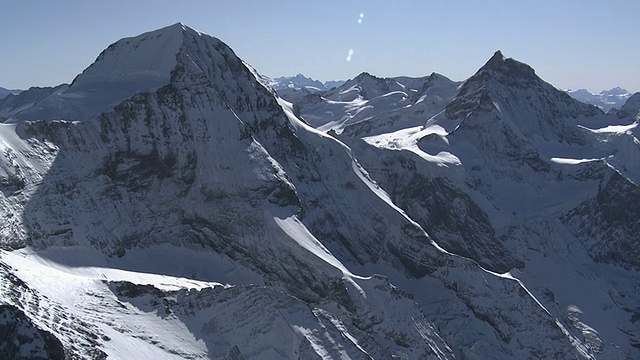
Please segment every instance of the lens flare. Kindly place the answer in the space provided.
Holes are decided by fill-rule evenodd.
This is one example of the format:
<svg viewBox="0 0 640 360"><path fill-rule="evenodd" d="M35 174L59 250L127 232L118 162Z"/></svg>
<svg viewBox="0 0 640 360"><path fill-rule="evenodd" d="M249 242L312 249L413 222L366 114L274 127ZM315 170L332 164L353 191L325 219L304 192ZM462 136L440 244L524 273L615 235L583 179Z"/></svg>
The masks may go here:
<svg viewBox="0 0 640 360"><path fill-rule="evenodd" d="M364 17L364 13L360 13L359 16L358 21L357 19L358 24L362 24Z"/></svg>
<svg viewBox="0 0 640 360"><path fill-rule="evenodd" d="M354 51L353 49L350 49L347 56L346 61L349 62L353 59L352 58Z"/></svg>

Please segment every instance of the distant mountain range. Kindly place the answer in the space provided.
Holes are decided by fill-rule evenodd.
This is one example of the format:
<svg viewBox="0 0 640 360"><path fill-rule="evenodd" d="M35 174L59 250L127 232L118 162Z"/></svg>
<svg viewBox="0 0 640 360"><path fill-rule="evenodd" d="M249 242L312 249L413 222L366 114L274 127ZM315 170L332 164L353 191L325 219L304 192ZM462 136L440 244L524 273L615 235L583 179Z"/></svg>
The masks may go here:
<svg viewBox="0 0 640 360"><path fill-rule="evenodd" d="M69 85L67 84L63 84L55 87L32 87L25 91L17 91L6 96L0 100L0 120L5 119L18 112L31 107L36 103L56 93L60 93L67 89Z"/></svg>
<svg viewBox="0 0 640 360"><path fill-rule="evenodd" d="M340 86L346 82L342 80L322 82L306 76L302 74L297 74L296 76L290 77L280 77L268 80L270 86L279 93L290 98L298 98L300 95L299 91L303 90L312 93L326 91ZM607 113L612 109L621 107L632 94L628 91L620 87L616 87L609 90L604 90L598 93L592 93L585 89L573 90L565 90L569 95L575 99L587 104L591 104L597 106Z"/></svg>
<svg viewBox="0 0 640 360"><path fill-rule="evenodd" d="M327 81L323 82L307 77L302 74L297 74L296 76L290 77L280 77L272 79L269 79L269 84L275 91L288 89L295 90L306 90L312 93L320 91L325 91L337 86L339 86L345 82L343 81Z"/></svg>
<svg viewBox="0 0 640 360"><path fill-rule="evenodd" d="M11 90L1 87L0 88L0 99L1 99L11 94L18 94L23 90L19 90L15 89Z"/></svg>
<svg viewBox="0 0 640 360"><path fill-rule="evenodd" d="M599 107L604 111L607 112L614 108L619 108L633 95L628 91L620 87L616 87L609 90L604 90L598 93L592 93L585 89L573 90L567 90L567 93L575 99L585 103L595 105Z"/></svg>
<svg viewBox="0 0 640 360"><path fill-rule="evenodd" d="M305 90L311 93L326 91L344 84L346 80L331 80L322 82L298 73L296 76L288 77L268 78L263 76L271 87L280 93L287 94L301 90ZM592 93L585 89L571 90L566 90L568 94L575 99L588 104L596 105L606 112L614 108L620 108L632 94L628 91L620 87L616 87L609 90L604 90L598 93ZM16 95L24 90L10 90L0 87L0 100L10 94Z"/></svg>

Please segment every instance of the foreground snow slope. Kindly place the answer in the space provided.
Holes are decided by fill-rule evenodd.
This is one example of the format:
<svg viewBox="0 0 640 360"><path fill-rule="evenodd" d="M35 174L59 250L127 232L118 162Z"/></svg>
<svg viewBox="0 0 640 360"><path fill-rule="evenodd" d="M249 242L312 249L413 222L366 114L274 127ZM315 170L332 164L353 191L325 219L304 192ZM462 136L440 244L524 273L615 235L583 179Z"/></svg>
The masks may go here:
<svg viewBox="0 0 640 360"><path fill-rule="evenodd" d="M504 87L468 80L463 87L436 74L422 79L373 80L365 76L344 93L341 102L357 101L365 93L386 115L336 123L344 141L311 126L308 116L298 117L296 107L275 95L252 68L242 62L224 42L177 24L114 43L62 93L55 93L16 113L0 127L0 210L2 214L0 268L3 304L12 308L13 319L28 318L35 333L49 332L60 342L66 357L279 359L284 358L438 358L604 358L633 354L636 324L615 328L633 306L633 273L613 267L597 276L596 289L582 282L582 269L601 270L564 224L575 222L567 206L558 209L567 218L529 217L530 212L548 205L528 206L499 196L501 184L527 190L528 182L517 183L519 167L509 161L529 152L519 144L507 154L495 153L487 133L469 140L463 134L482 120L476 109L489 109L497 130L518 128L517 119L496 117L495 109L515 110L517 103L489 105L484 98L503 94ZM555 282L537 269L549 252L531 234L544 234L555 246L582 249L580 258L551 267L571 274ZM586 150L591 131L566 125L560 137L549 124L535 138L567 151L564 139L575 140ZM611 162L600 161L586 175L585 188L596 192L599 176L613 175ZM466 168L474 151L496 158L495 167ZM421 120L429 131L396 133L397 142L385 131L417 126ZM598 305L576 303L576 294L593 293ZM567 100L565 106L589 121L590 112ZM36 334L17 351L40 348ZM562 175L579 182L581 173L572 168ZM434 162L420 153L460 161ZM349 126L367 123L372 127L350 131ZM617 272L622 274L606 288L606 279ZM356 134L367 134L372 145L359 141ZM545 116L531 116L532 130ZM597 306L610 310L607 324ZM569 197L577 207L587 196ZM549 224L567 230L558 236ZM500 64L480 71L499 72ZM515 135L500 130L507 142ZM574 154L564 152L553 155L562 159Z"/></svg>

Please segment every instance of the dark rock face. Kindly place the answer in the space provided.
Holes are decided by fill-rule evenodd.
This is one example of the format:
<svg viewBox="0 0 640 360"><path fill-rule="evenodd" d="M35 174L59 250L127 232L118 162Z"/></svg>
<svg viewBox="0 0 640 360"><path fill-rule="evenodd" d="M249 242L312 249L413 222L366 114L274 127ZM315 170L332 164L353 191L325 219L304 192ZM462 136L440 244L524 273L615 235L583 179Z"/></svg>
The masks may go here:
<svg viewBox="0 0 640 360"><path fill-rule="evenodd" d="M505 272L524 264L506 250L503 243L497 236L487 215L465 191L455 185L447 178L431 176L417 165L415 160L396 154L388 154L383 158L378 158L378 162L364 164L373 176L389 194L396 204L406 211L409 216L423 227L434 241L447 250L474 260L487 269L498 272Z"/></svg>
<svg viewBox="0 0 640 360"><path fill-rule="evenodd" d="M635 93L629 98L617 113L618 118L634 118L637 120L640 116L640 93Z"/></svg>
<svg viewBox="0 0 640 360"><path fill-rule="evenodd" d="M585 140L580 132L569 120L585 117L591 117L603 114L598 108L574 100L567 94L555 88L538 77L530 66L510 58L505 58L498 51L480 70L465 82L458 94L446 108L445 115L448 119L464 121L456 132L461 132L468 128L483 128L486 135L493 136L502 132L517 132L508 136L519 138L537 136L547 141L555 141L584 146ZM477 123L478 119L490 118L495 117L506 130L496 129L494 125L483 122Z"/></svg>
<svg viewBox="0 0 640 360"><path fill-rule="evenodd" d="M481 208L465 193L451 184L444 178L427 179L417 175L403 188L398 190L398 203L411 214L412 218L419 222L435 240L439 244L449 251L473 259L485 268L502 273L524 265L506 251L503 245L496 235L487 216Z"/></svg>
<svg viewBox="0 0 640 360"><path fill-rule="evenodd" d="M612 264L631 269L640 269L640 188L618 173L613 173L602 185L598 193L594 198L587 200L563 216L562 220L582 242L595 261Z"/></svg>
<svg viewBox="0 0 640 360"><path fill-rule="evenodd" d="M65 360L65 353L62 344L54 335L35 326L27 316L19 309L11 305L0 305L0 358L5 359L11 359L20 360L22 359Z"/></svg>

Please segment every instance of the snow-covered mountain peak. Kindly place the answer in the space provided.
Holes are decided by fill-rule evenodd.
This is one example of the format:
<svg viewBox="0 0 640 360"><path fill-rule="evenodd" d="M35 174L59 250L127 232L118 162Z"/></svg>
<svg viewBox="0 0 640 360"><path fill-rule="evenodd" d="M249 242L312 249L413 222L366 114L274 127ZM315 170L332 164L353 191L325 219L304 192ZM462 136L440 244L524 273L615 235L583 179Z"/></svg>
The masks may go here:
<svg viewBox="0 0 640 360"><path fill-rule="evenodd" d="M477 72L464 83L455 99L447 106L446 113L447 118L454 120L462 120L469 116L471 112L483 106L487 111L494 107L493 95L498 91L502 84L509 86L511 84L519 87L524 83L529 83L532 78L537 78L534 71L527 65L505 57L499 49L493 55ZM523 82L523 75L530 78Z"/></svg>
<svg viewBox="0 0 640 360"><path fill-rule="evenodd" d="M347 83L356 83L364 86L376 84L380 85L391 80L388 78L384 78L373 75L368 72L362 72L353 79L351 81L347 81Z"/></svg>
<svg viewBox="0 0 640 360"><path fill-rule="evenodd" d="M89 120L112 109L117 104L138 93L152 92L173 81L175 76L190 72L193 79L201 77L209 81L224 81L232 76L222 76L223 72L241 70L244 79L248 73L232 50L218 39L201 33L181 23L178 23L133 37L122 39L110 45L97 57L96 61L76 77L68 89L61 93L57 93L14 115L9 121L36 120L57 120L80 121ZM226 85L219 83L217 87L222 88Z"/></svg>
<svg viewBox="0 0 640 360"><path fill-rule="evenodd" d="M342 85L346 81L340 80L333 80L322 82L319 80L308 77L301 73L299 73L291 77L284 76L272 79L264 76L260 76L265 80L264 83L266 84L272 89L277 91L278 95L290 102L294 102L307 95L327 91Z"/></svg>
<svg viewBox="0 0 640 360"><path fill-rule="evenodd" d="M377 134L394 131L406 127L418 126L424 124L425 119L440 113L455 95L460 84L436 73L422 77L410 77L406 76L381 78L364 72L337 87L321 93L297 98L289 96L305 119L313 126L323 131L333 130L346 136L354 137Z"/></svg>
<svg viewBox="0 0 640 360"><path fill-rule="evenodd" d="M292 77L281 77L270 79L269 84L275 91L282 90L305 90L312 93L328 90L328 88L320 81L304 75L299 73Z"/></svg>
<svg viewBox="0 0 640 360"><path fill-rule="evenodd" d="M373 75L368 72L365 71L357 75L353 80L354 81L363 82L361 81L366 81L365 79L384 80L384 79Z"/></svg>
<svg viewBox="0 0 640 360"><path fill-rule="evenodd" d="M118 75L125 73L134 74L141 72L163 75L172 70L175 65L175 56L184 42L186 33L201 36L199 32L181 23L177 23L157 30L144 33L138 36L120 39L103 50L94 63L75 79L72 86L93 76Z"/></svg>
<svg viewBox="0 0 640 360"><path fill-rule="evenodd" d="M104 81L115 82L121 82L127 78L134 77L137 83L141 82L152 86L168 82L170 73L176 64L176 55L182 45L186 28L183 24L179 23L134 37L121 39L107 47L98 57L94 63L90 66L73 81L71 88L91 87L94 83L100 83Z"/></svg>
<svg viewBox="0 0 640 360"><path fill-rule="evenodd" d="M609 90L604 90L600 92L600 94L613 95L629 95L629 91L620 87L615 87Z"/></svg>
<svg viewBox="0 0 640 360"><path fill-rule="evenodd" d="M452 80L445 76L441 74L434 72L428 76L428 81L433 82L443 82L448 83L452 82Z"/></svg>
<svg viewBox="0 0 640 360"><path fill-rule="evenodd" d="M505 58L500 52L496 52L491 59L463 84L454 100L445 109L445 117L460 124L452 134L458 141L469 142L492 157L502 157L508 162L515 158L527 156L539 152L547 152L550 147L564 148L574 145L585 145L588 141L584 133L576 125L592 127L602 123L604 114L597 107L579 102L538 77L530 66L510 58Z"/></svg>
<svg viewBox="0 0 640 360"><path fill-rule="evenodd" d="M500 113L504 113L507 104L512 103L517 99L523 97L531 101L521 104L525 106L529 106L534 103L545 104L544 108L548 108L551 113L561 114L576 118L582 115L592 116L599 113L596 108L571 99L566 93L557 89L537 76L534 69L526 64L511 58L507 58L498 50L486 64L464 83L455 99L449 105L446 110L446 115L449 119L458 120L463 120L472 112L477 109L488 111L496 110ZM513 108L515 114L525 110Z"/></svg>
<svg viewBox="0 0 640 360"><path fill-rule="evenodd" d="M389 93L390 91L401 90L403 87L391 78L383 78L377 77L367 72L363 72L354 78L345 82L343 85L336 89L341 95L352 94L358 94L363 99L369 100L382 95Z"/></svg>
<svg viewBox="0 0 640 360"><path fill-rule="evenodd" d="M603 262L629 268L638 266L637 244L638 208L635 201L638 174L636 124L622 123L592 106L578 102L538 77L531 67L496 52L476 74L462 85L451 83L451 92L429 86L429 78L396 77L379 84L389 86L389 92L370 99L359 95L378 85L379 80L365 73L334 90L304 98L295 104L304 119L321 130L333 130L353 151L358 160L394 202L423 227L442 248L473 259L491 271L521 279L538 298L546 314L556 314L555 324L564 323L562 333L575 332L571 339L585 339L584 348L574 342L581 357L591 359L624 358L623 352L636 355L639 336L637 321L630 326L629 317L637 318L635 310L603 310L599 301L612 302L611 308L620 308L625 290L610 291L609 286L617 281L606 279L610 266L594 263ZM514 352L505 357L481 351L468 357L487 358L527 358ZM561 354L540 354L531 358L572 358ZM502 333L508 346L520 347L507 333ZM621 340L604 340L610 333ZM602 286L592 279L602 275ZM607 343L624 344L605 349ZM493 306L502 306L499 299Z"/></svg>
<svg viewBox="0 0 640 360"><path fill-rule="evenodd" d="M367 72L362 72L352 79L347 81L344 85L350 87L354 85L358 85L364 87L376 84L381 85L385 83L385 79L380 77L375 76Z"/></svg>

